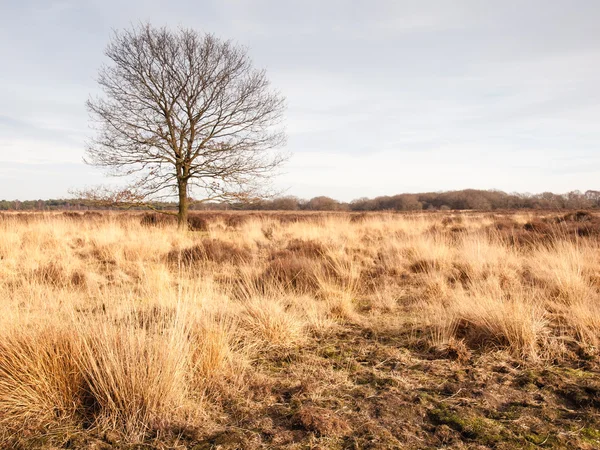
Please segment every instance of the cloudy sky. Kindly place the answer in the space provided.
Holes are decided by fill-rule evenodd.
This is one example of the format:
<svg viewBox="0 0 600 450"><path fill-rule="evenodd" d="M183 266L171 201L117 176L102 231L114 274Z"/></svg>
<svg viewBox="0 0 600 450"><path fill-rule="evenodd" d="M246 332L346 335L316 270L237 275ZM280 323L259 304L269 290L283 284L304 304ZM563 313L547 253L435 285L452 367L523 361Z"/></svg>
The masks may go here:
<svg viewBox="0 0 600 450"><path fill-rule="evenodd" d="M65 197L70 189L108 182L99 170L82 164L84 142L90 134L84 101L97 90L95 80L111 31L142 21L173 27L183 26L214 33L248 46L255 65L266 68L272 82L287 98L288 151L293 155L276 183L288 193L307 198L323 194L343 200L387 194L472 188L530 192L600 189L600 2L596 0L456 0L452 1L398 0L247 0L38 0L0 0L0 199L28 199Z"/></svg>

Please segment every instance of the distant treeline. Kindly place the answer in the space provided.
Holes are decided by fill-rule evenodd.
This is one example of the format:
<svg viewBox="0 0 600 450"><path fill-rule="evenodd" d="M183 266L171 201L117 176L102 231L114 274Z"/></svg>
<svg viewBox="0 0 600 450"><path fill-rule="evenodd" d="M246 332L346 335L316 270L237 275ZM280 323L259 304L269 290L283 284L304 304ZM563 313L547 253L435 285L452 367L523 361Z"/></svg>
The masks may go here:
<svg viewBox="0 0 600 450"><path fill-rule="evenodd" d="M600 191L589 190L585 192L575 191L564 194L556 194L548 192L537 194L506 193L501 191L466 189L467 190L408 194L357 199L347 203L324 196L320 196L307 200L289 196L245 204L201 203L192 204L191 209L198 210L245 210L344 211L408 211L431 210L486 210L509 209L587 209L600 208ZM82 199L59 199L55 200L44 200L14 201L0 200L0 210L77 210L100 209L126 209L122 207L99 207L92 202ZM176 209L176 203L158 202L151 205L156 209L163 210Z"/></svg>

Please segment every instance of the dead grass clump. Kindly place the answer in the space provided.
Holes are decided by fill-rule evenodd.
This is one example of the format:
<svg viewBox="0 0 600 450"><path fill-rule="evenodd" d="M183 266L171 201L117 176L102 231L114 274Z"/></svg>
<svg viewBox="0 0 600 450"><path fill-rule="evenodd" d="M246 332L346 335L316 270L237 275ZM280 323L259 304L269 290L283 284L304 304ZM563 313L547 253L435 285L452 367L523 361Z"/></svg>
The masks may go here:
<svg viewBox="0 0 600 450"><path fill-rule="evenodd" d="M467 263L461 262L454 262L448 276L448 280L451 284L458 283L463 287L467 287L474 281L476 276L479 276L483 278L487 278L487 274L485 272L476 274L472 266Z"/></svg>
<svg viewBox="0 0 600 450"><path fill-rule="evenodd" d="M207 259L216 263L225 263L246 262L252 259L252 254L249 248L237 246L231 243L217 239L204 239L202 242L203 251Z"/></svg>
<svg viewBox="0 0 600 450"><path fill-rule="evenodd" d="M418 296L428 301L445 304L449 302L452 287L452 283L448 281L448 276L442 272L429 272L418 275L418 283L420 287Z"/></svg>
<svg viewBox="0 0 600 450"><path fill-rule="evenodd" d="M552 234L553 230L551 226L547 223L542 221L531 221L524 224L523 229L530 232L547 235Z"/></svg>
<svg viewBox="0 0 600 450"><path fill-rule="evenodd" d="M136 326L124 324L115 325L109 322L84 323L79 333L82 338L81 348L77 356L78 370L82 375L85 395L83 400L86 420L91 426L121 432L131 442L142 442L149 434L165 428L181 419L178 414L187 397L187 379L190 350L186 327L181 323L165 324L159 331L151 332Z"/></svg>
<svg viewBox="0 0 600 450"><path fill-rule="evenodd" d="M321 221L325 218L329 216L329 214L323 213L309 213L311 214L303 213L285 213L283 214L279 214L275 216L279 223L283 225L298 223L317 223Z"/></svg>
<svg viewBox="0 0 600 450"><path fill-rule="evenodd" d="M550 245L557 240L571 240L580 237L593 237L600 236L600 220L588 212L577 212L558 217L545 217L537 216L527 221L521 226L516 220L509 218L497 222L487 230L491 238L499 237L514 246L531 248L540 245Z"/></svg>
<svg viewBox="0 0 600 450"><path fill-rule="evenodd" d="M200 263L206 261L207 259L205 255L203 245L195 245L195 246L183 249L176 249L172 250L167 254L166 259L169 263L176 264L181 263L185 265L192 265Z"/></svg>
<svg viewBox="0 0 600 450"><path fill-rule="evenodd" d="M246 358L245 351L241 342L238 330L238 323L235 319L222 315L204 314L195 318L191 323L189 337L191 348L191 364L190 369L191 381L197 392L217 397L222 391L232 387L231 385L241 381L246 364Z"/></svg>
<svg viewBox="0 0 600 450"><path fill-rule="evenodd" d="M247 222L250 216L238 214L232 214L225 217L225 225L233 229L237 229L239 228Z"/></svg>
<svg viewBox="0 0 600 450"><path fill-rule="evenodd" d="M483 349L492 347L508 349L514 356L521 358L536 359L543 353L544 341L549 332L547 314L539 300L529 297L523 292L521 297L513 295L509 297L500 293L498 288L494 287L490 291L486 288L478 288L466 294L460 294L454 301L452 308L455 316L455 336L460 339L464 339L469 347Z"/></svg>
<svg viewBox="0 0 600 450"><path fill-rule="evenodd" d="M348 320L352 320L356 318L356 310L355 297L352 292L349 292L334 285L329 285L327 286L322 286L319 293L321 298L323 298L328 310L328 317L333 319L345 321Z"/></svg>
<svg viewBox="0 0 600 450"><path fill-rule="evenodd" d="M387 267L381 264L378 264L376 259L375 263L362 270L359 281L359 285L362 287L364 292L369 293L376 292L387 284L397 284L401 282L405 282L408 278L408 274L402 272L401 267L396 268L392 267Z"/></svg>
<svg viewBox="0 0 600 450"><path fill-rule="evenodd" d="M157 305L150 306L152 307L135 310L123 318L121 322L126 325L130 325L142 328L148 330L154 330L159 329L169 323L173 322L176 318L177 310L173 307Z"/></svg>
<svg viewBox="0 0 600 450"><path fill-rule="evenodd" d="M270 241L274 238L274 233L275 231L273 226L269 225L261 228L261 232L264 238Z"/></svg>
<svg viewBox="0 0 600 450"><path fill-rule="evenodd" d="M444 229L437 224L433 224L426 230L426 234L433 237L438 236L442 234Z"/></svg>
<svg viewBox="0 0 600 450"><path fill-rule="evenodd" d="M163 226L171 226L177 224L177 217L171 214L153 213L145 213L140 220L140 224L147 227L152 226L158 227Z"/></svg>
<svg viewBox="0 0 600 450"><path fill-rule="evenodd" d="M505 217L500 218L502 219L495 219L494 224L493 222L492 228L499 231L508 231L516 229L520 227L520 224L511 218Z"/></svg>
<svg viewBox="0 0 600 450"><path fill-rule="evenodd" d="M33 273L33 278L38 281L42 283L57 286L64 286L68 281L68 276L64 268L56 263L52 262L37 268Z"/></svg>
<svg viewBox="0 0 600 450"><path fill-rule="evenodd" d="M364 223L368 218L369 217L367 213L360 213L356 214L351 214L350 217L350 223L354 223L359 224Z"/></svg>
<svg viewBox="0 0 600 450"><path fill-rule="evenodd" d="M572 212L558 218L555 220L559 223L564 222L589 222L595 220L595 216L591 213L586 211L575 211L577 212Z"/></svg>
<svg viewBox="0 0 600 450"><path fill-rule="evenodd" d="M10 214L12 215L6 217L9 217L15 221L22 224L28 224L33 222L39 219L42 215L40 214L35 214L18 213L14 214Z"/></svg>
<svg viewBox="0 0 600 450"><path fill-rule="evenodd" d="M317 273L321 268L320 264L312 259L302 256L291 255L284 257L278 257L272 260L264 271L260 276L259 283L264 286L268 286L273 283L283 286L287 289L300 293L313 292L319 287Z"/></svg>
<svg viewBox="0 0 600 450"><path fill-rule="evenodd" d="M462 226L453 226L446 230L448 231L446 235L449 243L454 246L458 244L464 240L465 236L468 236L469 231L466 227Z"/></svg>
<svg viewBox="0 0 600 450"><path fill-rule="evenodd" d="M190 215L188 218L188 229L191 231L196 231L207 232L209 229L209 224L207 220L203 217L199 215Z"/></svg>
<svg viewBox="0 0 600 450"><path fill-rule="evenodd" d="M69 211L65 211L62 213L63 217L74 220L79 220L83 218L83 214L76 212Z"/></svg>
<svg viewBox="0 0 600 450"><path fill-rule="evenodd" d="M317 258L322 257L325 253L325 247L321 243L314 240L310 240L292 239L288 244L286 248L287 251L293 254L309 258Z"/></svg>
<svg viewBox="0 0 600 450"><path fill-rule="evenodd" d="M95 242L92 242L91 249L86 254L87 256L101 264L104 269L113 269L118 266L118 262L119 256L118 251L122 248L119 246L115 246L108 244L103 244Z"/></svg>
<svg viewBox="0 0 600 450"><path fill-rule="evenodd" d="M571 305L565 313L568 322L574 331L574 336L577 341L584 346L597 350L600 346L600 303L597 295Z"/></svg>
<svg viewBox="0 0 600 450"><path fill-rule="evenodd" d="M101 213L96 211L87 211L85 212L84 213L84 217L87 219L92 219L97 220L105 218L103 217L105 216Z"/></svg>
<svg viewBox="0 0 600 450"><path fill-rule="evenodd" d="M385 275L398 276L403 272L403 268L405 261L403 254L400 250L389 245L379 249L373 260L371 267L367 267L365 271L365 276L367 273L375 279ZM378 245L371 243L373 246Z"/></svg>
<svg viewBox="0 0 600 450"><path fill-rule="evenodd" d="M0 342L0 443L5 448L33 448L30 441L42 438L45 444L55 443L60 447L81 426L98 433L116 433L123 443L140 443L152 436L163 434L184 424L191 413L189 402L194 399L194 408L201 407L203 396L222 383L232 383L242 372L243 355L236 352L232 343L238 334L228 321L219 320L209 315L196 316L194 311L168 308L151 308L139 314L134 309L121 315L94 315L59 328L52 326L24 328L3 333Z"/></svg>
<svg viewBox="0 0 600 450"><path fill-rule="evenodd" d="M208 261L219 264L228 263L238 263L250 261L253 255L250 250L244 247L240 247L228 242L217 239L203 239L201 244L181 250L176 249L169 252L166 259L171 263L182 263L187 265L191 265Z"/></svg>
<svg viewBox="0 0 600 450"><path fill-rule="evenodd" d="M574 238L579 237L587 238L600 236L600 217L586 211L575 211L562 216L551 219L547 219L549 222L554 223L556 228L566 237Z"/></svg>
<svg viewBox="0 0 600 450"><path fill-rule="evenodd" d="M505 350L519 359L536 360L543 358L551 358L556 356L556 347L551 337L550 317L543 302L543 298L537 290L516 287L510 291L503 290L501 281L497 278L490 278L486 280L473 280L469 290L460 288L453 290L445 302L426 300L420 307L422 319L417 319L417 324L424 324L429 334L429 341L434 348L443 349L452 341L463 341L469 349L481 351L496 350Z"/></svg>
<svg viewBox="0 0 600 450"><path fill-rule="evenodd" d="M51 434L57 429L72 429L76 428L82 390L82 381L76 364L77 348L77 337L69 332L52 327L37 327L2 334L0 341L0 444L4 448L14 448L15 441ZM2 434L5 434L7 441L2 443ZM24 444L24 448L31 448Z"/></svg>
<svg viewBox="0 0 600 450"><path fill-rule="evenodd" d="M600 236L600 221L596 222L587 223L583 225L577 226L575 230L575 234L580 237L596 237Z"/></svg>
<svg viewBox="0 0 600 450"><path fill-rule="evenodd" d="M545 223L541 222L528 223L518 228L503 230L495 230L489 235L493 239L498 239L508 246L519 249L534 249L540 246L552 244L556 237L552 228Z"/></svg>
<svg viewBox="0 0 600 450"><path fill-rule="evenodd" d="M263 342L269 346L280 347L288 347L298 343L304 338L304 323L298 316L294 314L280 301L267 298L256 298L244 304L244 321L249 331L254 335L258 335Z"/></svg>
<svg viewBox="0 0 600 450"><path fill-rule="evenodd" d="M597 262L597 248L588 241L573 242L565 240L556 240L551 245L538 248L532 255L532 263L528 266L530 279L534 281L537 285L545 289L548 297L565 305L570 305L594 298L597 291L590 276L594 273Z"/></svg>
<svg viewBox="0 0 600 450"><path fill-rule="evenodd" d="M442 226L457 225L461 225L464 221L463 217L461 216L447 216L449 217L444 217L441 221Z"/></svg>
<svg viewBox="0 0 600 450"><path fill-rule="evenodd" d="M84 271L76 270L71 273L70 278L70 284L74 287L85 287L87 284L87 276Z"/></svg>
<svg viewBox="0 0 600 450"><path fill-rule="evenodd" d="M282 214L277 216L277 219L281 225L285 225L288 224L301 222L302 221L307 219L303 218L301 214L293 214L289 213L291 214Z"/></svg>
<svg viewBox="0 0 600 450"><path fill-rule="evenodd" d="M429 273L441 270L441 266L439 262L435 260L431 260L421 259L423 260L418 260L414 262L409 265L408 270L413 273Z"/></svg>
<svg viewBox="0 0 600 450"><path fill-rule="evenodd" d="M359 283L363 276L363 260L355 255L342 248L329 248L323 258L323 270L316 272L321 285L335 284L341 289L353 294L358 293L361 289Z"/></svg>

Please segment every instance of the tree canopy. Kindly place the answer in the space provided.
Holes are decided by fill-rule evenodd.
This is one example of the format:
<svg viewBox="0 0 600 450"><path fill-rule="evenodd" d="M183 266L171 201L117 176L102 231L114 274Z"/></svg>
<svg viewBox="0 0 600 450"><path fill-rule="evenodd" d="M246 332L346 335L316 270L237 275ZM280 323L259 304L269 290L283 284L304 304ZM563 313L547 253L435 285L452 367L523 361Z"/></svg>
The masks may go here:
<svg viewBox="0 0 600 450"><path fill-rule="evenodd" d="M128 177L129 184L112 198L120 202L141 203L168 198L177 193L179 224L185 226L192 193L203 201L245 200L263 195L269 178L286 157L277 151L285 142L285 135L281 125L285 107L284 98L271 87L265 71L254 68L245 48L210 34L203 34L190 29L170 30L146 24L115 33L106 50L109 63L100 68L98 80L103 95L89 100L87 105L96 128L96 135L86 149L86 162L105 168L110 175Z"/></svg>

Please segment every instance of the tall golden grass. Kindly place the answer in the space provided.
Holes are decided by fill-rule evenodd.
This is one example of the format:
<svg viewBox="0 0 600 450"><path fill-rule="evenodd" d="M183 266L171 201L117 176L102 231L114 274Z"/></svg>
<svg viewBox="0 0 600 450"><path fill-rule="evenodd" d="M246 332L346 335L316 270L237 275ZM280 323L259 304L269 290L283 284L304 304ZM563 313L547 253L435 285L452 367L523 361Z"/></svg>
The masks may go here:
<svg viewBox="0 0 600 450"><path fill-rule="evenodd" d="M209 423L213 407L253 377L262 376L253 364L264 352L293 351L313 339L354 323L381 323L382 319L400 332L411 326L414 343L442 350L458 343L473 352L501 351L532 364L569 358L578 351L595 351L600 343L600 242L593 236L580 237L555 226L550 237L522 231L523 223L540 219L522 214L510 217L511 230L497 224L508 218L485 215L395 215L391 214L311 216L299 221L279 220L276 215L229 222L222 217L208 221L208 230L182 233L169 226L141 226L139 216L112 214L90 218L53 215L0 217L0 444L7 446L38 440L61 443L77 432L117 432L124 442L138 443L184 427L201 427ZM520 242L515 233L528 235Z"/></svg>

